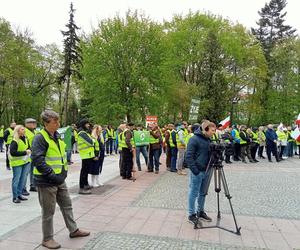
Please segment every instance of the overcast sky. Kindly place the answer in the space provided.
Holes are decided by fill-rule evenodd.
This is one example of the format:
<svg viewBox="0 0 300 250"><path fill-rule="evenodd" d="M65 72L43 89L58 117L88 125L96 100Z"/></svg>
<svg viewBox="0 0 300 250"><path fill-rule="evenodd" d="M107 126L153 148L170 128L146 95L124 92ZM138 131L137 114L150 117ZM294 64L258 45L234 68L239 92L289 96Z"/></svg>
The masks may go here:
<svg viewBox="0 0 300 250"><path fill-rule="evenodd" d="M254 26L259 17L258 12L265 4L266 0L72 0L76 10L75 15L75 22L85 33L89 33L92 27L96 26L99 20L113 16L118 12L122 17L128 9L136 9L141 11L154 20L161 21L165 20L170 20L173 14L186 14L189 10L196 11L210 12L221 16L234 22L238 22L249 28ZM38 44L43 45L50 43L55 43L62 46L62 36L60 30L65 30L65 25L68 21L68 15L71 0L0 0L0 16L10 22L14 27L29 28ZM287 0L287 5L286 9L287 13L286 19L286 23L297 29L298 34L300 30L300 20L299 16L300 6L300 0Z"/></svg>

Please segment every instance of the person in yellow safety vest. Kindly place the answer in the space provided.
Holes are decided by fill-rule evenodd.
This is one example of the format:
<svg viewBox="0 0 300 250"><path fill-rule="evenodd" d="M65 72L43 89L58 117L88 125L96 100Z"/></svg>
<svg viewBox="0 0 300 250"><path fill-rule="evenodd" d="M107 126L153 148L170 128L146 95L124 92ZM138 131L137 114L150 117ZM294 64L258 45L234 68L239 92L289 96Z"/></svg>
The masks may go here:
<svg viewBox="0 0 300 250"><path fill-rule="evenodd" d="M233 160L236 161L240 161L241 153L241 146L240 142L241 138L240 137L240 133L239 129L237 125L233 125L232 128L233 128L231 134L233 138L234 142L233 147L234 145L234 155Z"/></svg>
<svg viewBox="0 0 300 250"><path fill-rule="evenodd" d="M169 141L171 150L171 172L176 172L177 174L177 167L176 169L177 163L177 157L178 153L176 137L176 132L175 127L179 126L177 125L179 124L175 124L172 129L170 135Z"/></svg>
<svg viewBox="0 0 300 250"><path fill-rule="evenodd" d="M260 126L259 128L258 135L258 142L259 144L258 155L260 159L265 159L265 157L263 155L263 151L266 145L266 141L265 130L264 126Z"/></svg>
<svg viewBox="0 0 300 250"><path fill-rule="evenodd" d="M277 145L279 148L279 159L282 160L283 160L283 156L285 149L287 145L288 135L287 130L284 126L284 128L281 128L277 129L276 133L278 138L278 145Z"/></svg>
<svg viewBox="0 0 300 250"><path fill-rule="evenodd" d="M259 162L256 158L256 154L259 146L258 135L258 129L257 127L253 127L252 130L249 131L249 135L251 139L250 148L251 157L255 162Z"/></svg>
<svg viewBox="0 0 300 250"><path fill-rule="evenodd" d="M218 144L220 141L218 137L218 134L216 133L215 132L211 138L211 142L215 144Z"/></svg>
<svg viewBox="0 0 300 250"><path fill-rule="evenodd" d="M94 125L91 135L93 139L95 139L94 149L95 155L95 156L92 167L90 167L90 169L89 173L91 176L91 186L94 187L98 187L100 186L99 177L100 172L101 174L102 168L102 167L100 159L100 144L104 145L104 140L103 135L101 138L102 132L102 127L98 125Z"/></svg>
<svg viewBox="0 0 300 250"><path fill-rule="evenodd" d="M294 138L291 136L292 128L293 127L289 126L287 128L288 132L287 130L288 137L287 152L287 156L289 157L293 157L293 150L295 142Z"/></svg>
<svg viewBox="0 0 300 250"><path fill-rule="evenodd" d="M117 133L115 129L113 132L113 149L116 155L118 153L118 149L117 145L116 141L117 143Z"/></svg>
<svg viewBox="0 0 300 250"><path fill-rule="evenodd" d="M171 132L174 128L174 125L172 124L168 124L165 131L164 135L165 141L166 163L166 168L169 172L171 169L171 151L170 140L172 139L171 136Z"/></svg>
<svg viewBox="0 0 300 250"><path fill-rule="evenodd" d="M78 228L73 216L72 207L72 202L70 198L67 186L65 182L67 175L68 168L65 149L66 146L64 142L57 131L60 125L59 120L59 115L55 112L51 110L46 110L42 112L41 117L44 127L33 139L32 148L32 163L34 167L34 175L35 181L38 191L39 202L41 207L42 221L42 228L43 238L42 245L47 248L54 249L60 248L60 244L53 239L53 220L56 204L58 204L63 215L66 226L70 233L69 236L71 238L88 236L91 233L78 229Z"/></svg>
<svg viewBox="0 0 300 250"><path fill-rule="evenodd" d="M19 203L26 200L28 199L24 197L22 195L23 190L30 166L30 161L31 163L30 156L31 152L29 144L27 139L25 136L25 128L21 125L17 125L14 130L13 134L13 138L9 150L9 156L10 166L12 167L13 173L12 185L13 201L15 203Z"/></svg>
<svg viewBox="0 0 300 250"><path fill-rule="evenodd" d="M150 135L150 142L149 157L148 168L147 172L153 172L155 166L155 174L158 174L159 172L159 163L161 144L162 138L161 133L157 124L151 124L149 125Z"/></svg>
<svg viewBox="0 0 300 250"><path fill-rule="evenodd" d="M177 174L181 175L185 175L187 174L183 169L184 158L186 149L186 140L187 134L186 134L184 125L180 124L178 124L176 133L177 151L178 149L177 163L176 168L177 166Z"/></svg>
<svg viewBox="0 0 300 250"><path fill-rule="evenodd" d="M121 135L126 128L126 124L125 123L121 123L123 124L120 124L117 130L116 136L117 140L116 138L116 144L119 154L119 164L120 176L122 176L121 172L122 166L122 154L121 139Z"/></svg>
<svg viewBox="0 0 300 250"><path fill-rule="evenodd" d="M9 162L8 153L8 149L12 141L13 137L13 132L16 125L16 124L17 123L13 122L9 125L11 126L4 131L4 135L3 138L5 143L6 149L6 168L7 170L11 170Z"/></svg>
<svg viewBox="0 0 300 250"><path fill-rule="evenodd" d="M37 124L37 123L35 119L31 118L27 118L26 120L25 118L25 135L28 140L30 149L32 146L32 142L36 133L35 128L36 130ZM33 167L31 163L30 165L30 169L28 173L30 176L30 187L29 191L37 192L37 190L34 183ZM26 195L30 195L29 194L26 188L27 182L27 178L26 176L23 192L22 194L26 196Z"/></svg>
<svg viewBox="0 0 300 250"><path fill-rule="evenodd" d="M108 125L108 127L106 129L106 139L107 137L106 146L106 153L108 156L108 154L112 155L113 151L113 145L114 129L113 130L112 125Z"/></svg>
<svg viewBox="0 0 300 250"><path fill-rule="evenodd" d="M4 135L4 125L1 125L0 130L0 152L3 152L3 148L4 138L3 139Z"/></svg>
<svg viewBox="0 0 300 250"><path fill-rule="evenodd" d="M240 130L240 137L241 153L242 161L243 163L247 163L245 157L247 156L250 162L255 163L255 162L251 157L250 148L250 144L251 140L249 134L247 132L247 127L245 125L241 125Z"/></svg>
<svg viewBox="0 0 300 250"><path fill-rule="evenodd" d="M92 138L91 133L91 127L90 122L86 119L82 119L79 124L78 143L78 148L80 157L82 161L81 172L80 170L79 190L79 194L91 194L91 187L88 183L88 176L90 169L94 164L95 154L94 150L95 142L96 140Z"/></svg>
<svg viewBox="0 0 300 250"><path fill-rule="evenodd" d="M122 160L121 173L122 179L135 180L135 177L132 176L133 162L133 154L134 146L133 135L134 123L128 123L123 131L120 136L120 146L122 149Z"/></svg>

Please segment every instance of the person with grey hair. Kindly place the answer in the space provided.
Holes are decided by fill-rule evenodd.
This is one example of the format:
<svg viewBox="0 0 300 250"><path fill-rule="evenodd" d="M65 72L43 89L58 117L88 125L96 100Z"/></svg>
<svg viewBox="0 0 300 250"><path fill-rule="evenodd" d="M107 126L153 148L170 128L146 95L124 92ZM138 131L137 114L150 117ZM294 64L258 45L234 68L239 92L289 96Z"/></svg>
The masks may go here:
<svg viewBox="0 0 300 250"><path fill-rule="evenodd" d="M25 118L25 135L28 140L30 149L32 147L32 143L33 139L36 134L36 132L35 130L37 126L37 123L35 119L31 118L27 118L26 120ZM31 163L30 164L30 169L28 175L29 173L30 179L30 187L29 191L36 192L37 190L34 183L33 172L33 167ZM27 176L25 182L25 183L23 191L23 195L29 195L26 188L27 182Z"/></svg>
<svg viewBox="0 0 300 250"><path fill-rule="evenodd" d="M84 237L90 235L90 232L85 231L78 229L77 225L74 219L72 205L67 186L65 182L67 175L68 168L65 150L66 145L60 138L60 136L57 130L60 126L59 115L55 112L51 110L46 110L42 112L41 117L44 127L34 138L32 144L32 163L34 167L33 173L38 192L39 201L42 211L42 226L43 238L42 245L50 249L57 249L62 246L53 239L53 218L55 211L56 203L59 205L67 227L70 233L69 238Z"/></svg>

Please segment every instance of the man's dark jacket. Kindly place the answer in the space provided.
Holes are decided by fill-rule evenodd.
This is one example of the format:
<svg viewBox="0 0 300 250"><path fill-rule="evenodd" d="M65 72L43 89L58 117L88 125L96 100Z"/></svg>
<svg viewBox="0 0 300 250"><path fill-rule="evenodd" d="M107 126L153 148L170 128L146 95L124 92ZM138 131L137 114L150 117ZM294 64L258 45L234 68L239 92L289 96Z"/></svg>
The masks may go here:
<svg viewBox="0 0 300 250"><path fill-rule="evenodd" d="M209 160L210 156L209 149L210 139L203 135L200 129L198 129L194 132L194 136L191 137L187 146L187 149L185 159L187 164L194 175L198 175L201 172L206 170Z"/></svg>

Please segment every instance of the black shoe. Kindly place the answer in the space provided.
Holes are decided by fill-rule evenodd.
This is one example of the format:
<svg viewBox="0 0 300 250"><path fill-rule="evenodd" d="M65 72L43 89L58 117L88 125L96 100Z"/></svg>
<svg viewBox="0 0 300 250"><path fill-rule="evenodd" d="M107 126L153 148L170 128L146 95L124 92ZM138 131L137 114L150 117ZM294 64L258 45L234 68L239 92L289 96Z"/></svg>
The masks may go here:
<svg viewBox="0 0 300 250"><path fill-rule="evenodd" d="M193 224L195 229L201 227L201 224L197 216L195 215L197 214L193 214L189 216L188 217L188 221L192 224Z"/></svg>
<svg viewBox="0 0 300 250"><path fill-rule="evenodd" d="M154 172L152 168L152 170L150 169L148 169L147 172Z"/></svg>
<svg viewBox="0 0 300 250"><path fill-rule="evenodd" d="M269 160L269 162L272 162L272 160Z"/></svg>
<svg viewBox="0 0 300 250"><path fill-rule="evenodd" d="M265 157L263 156L260 157L263 159L265 159Z"/></svg>
<svg viewBox="0 0 300 250"><path fill-rule="evenodd" d="M27 196L31 195L30 194L27 190L23 190L22 195Z"/></svg>
<svg viewBox="0 0 300 250"><path fill-rule="evenodd" d="M209 222L210 222L213 220L208 216L207 215L204 211L200 211L202 212L197 213L199 219Z"/></svg>
<svg viewBox="0 0 300 250"><path fill-rule="evenodd" d="M159 170L155 170L155 174L159 174Z"/></svg>
<svg viewBox="0 0 300 250"><path fill-rule="evenodd" d="M232 164L234 162L228 161L229 164Z"/></svg>
<svg viewBox="0 0 300 250"><path fill-rule="evenodd" d="M242 160L243 163L248 163L244 160Z"/></svg>
<svg viewBox="0 0 300 250"><path fill-rule="evenodd" d="M14 198L13 201L15 203L21 203L20 199L18 198Z"/></svg>
<svg viewBox="0 0 300 250"><path fill-rule="evenodd" d="M258 160L254 159L255 162L260 162Z"/></svg>
<svg viewBox="0 0 300 250"><path fill-rule="evenodd" d="M11 170L11 168L9 167L5 168L8 170Z"/></svg>
<svg viewBox="0 0 300 250"><path fill-rule="evenodd" d="M30 187L30 190L29 191L33 192L37 192L37 188L35 187Z"/></svg>
<svg viewBox="0 0 300 250"><path fill-rule="evenodd" d="M171 168L170 172L174 172L177 173L177 168L176 170L172 170Z"/></svg>
<svg viewBox="0 0 300 250"><path fill-rule="evenodd" d="M18 196L18 199L22 201L24 201L28 200L28 199L22 196Z"/></svg>
<svg viewBox="0 0 300 250"><path fill-rule="evenodd" d="M253 160L250 160L251 163L257 163Z"/></svg>
<svg viewBox="0 0 300 250"><path fill-rule="evenodd" d="M84 185L84 188L85 190L89 190L93 188L93 187L88 184L89 185Z"/></svg>

